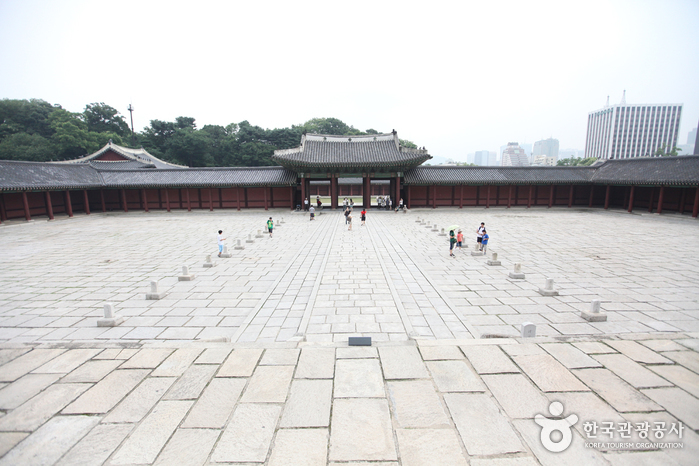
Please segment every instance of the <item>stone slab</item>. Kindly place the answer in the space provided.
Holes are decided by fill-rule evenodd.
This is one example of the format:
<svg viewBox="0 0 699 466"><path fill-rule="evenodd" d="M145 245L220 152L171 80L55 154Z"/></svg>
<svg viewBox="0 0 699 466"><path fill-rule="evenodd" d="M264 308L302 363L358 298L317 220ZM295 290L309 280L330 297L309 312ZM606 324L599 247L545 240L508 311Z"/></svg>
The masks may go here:
<svg viewBox="0 0 699 466"><path fill-rule="evenodd" d="M385 397L384 381L380 365L378 359L341 359L336 362L334 389L334 398Z"/></svg>
<svg viewBox="0 0 699 466"><path fill-rule="evenodd" d="M699 374L699 352L689 351L680 351L676 352L667 352L662 354L667 357L673 361L694 372Z"/></svg>
<svg viewBox="0 0 699 466"><path fill-rule="evenodd" d="M201 353L204 350L200 348L179 348L166 359L150 374L155 377L164 377L181 376L187 369L197 358Z"/></svg>
<svg viewBox="0 0 699 466"><path fill-rule="evenodd" d="M293 465L316 466L325 466L327 455L329 434L327 428L322 429L282 429L278 430L275 438L274 446L267 466L286 466Z"/></svg>
<svg viewBox="0 0 699 466"><path fill-rule="evenodd" d="M286 400L289 386L293 376L294 366L258 366L253 374L241 399L242 403L282 403Z"/></svg>
<svg viewBox="0 0 699 466"><path fill-rule="evenodd" d="M483 380L491 392L510 418L524 418L533 419L537 413L548 413L549 401L538 389L521 374L493 374L483 376Z"/></svg>
<svg viewBox="0 0 699 466"><path fill-rule="evenodd" d="M296 370L295 378L318 379L331 379L334 377L335 365L335 348L314 348L306 347L302 349Z"/></svg>
<svg viewBox="0 0 699 466"><path fill-rule="evenodd" d="M623 354L602 354L593 356L606 367L635 388L647 388L669 386L674 385L650 370L635 362Z"/></svg>
<svg viewBox="0 0 699 466"><path fill-rule="evenodd" d="M212 462L265 462L281 410L279 406L271 404L249 403L241 403L235 410L232 418L221 437L211 456Z"/></svg>
<svg viewBox="0 0 699 466"><path fill-rule="evenodd" d="M232 348L228 346L223 346L219 347L209 348L205 349L203 353L196 359L195 364L222 364L231 352Z"/></svg>
<svg viewBox="0 0 699 466"><path fill-rule="evenodd" d="M100 381L108 374L119 367L123 362L122 360L110 359L101 359L88 361L62 378L61 382L78 382L95 383Z"/></svg>
<svg viewBox="0 0 699 466"><path fill-rule="evenodd" d="M589 389L577 379L570 371L548 354L536 354L538 355L516 356L513 359L542 391L547 392L584 391Z"/></svg>
<svg viewBox="0 0 699 466"><path fill-rule="evenodd" d="M340 347L336 349L336 359L350 359L373 358L378 358L378 352L376 347Z"/></svg>
<svg viewBox="0 0 699 466"><path fill-rule="evenodd" d="M165 396L164 399L175 400L194 399L198 398L201 393L218 368L216 365L191 365L175 383Z"/></svg>
<svg viewBox="0 0 699 466"><path fill-rule="evenodd" d="M262 365L296 365L298 361L300 350L296 348L284 348L282 349L266 349L262 358L259 364Z"/></svg>
<svg viewBox="0 0 699 466"><path fill-rule="evenodd" d="M491 455L513 453L525 451L515 432L509 424L507 419L500 411L495 403L488 395L480 394L449 393L443 396L463 442L469 455Z"/></svg>
<svg viewBox="0 0 699 466"><path fill-rule="evenodd" d="M57 466L70 466L74 465L89 466L101 466L133 429L134 425L106 425L102 424L96 426L69 451L66 455L62 457Z"/></svg>
<svg viewBox="0 0 699 466"><path fill-rule="evenodd" d="M213 378L193 407L182 425L185 428L203 428L220 429L224 427L230 416L248 380L241 378Z"/></svg>
<svg viewBox="0 0 699 466"><path fill-rule="evenodd" d="M468 462L462 449L456 432L452 429L396 429L396 435L400 452L402 466L431 466L436 465L467 466Z"/></svg>
<svg viewBox="0 0 699 466"><path fill-rule="evenodd" d="M615 409L620 412L634 412L657 411L662 408L607 369L580 369L575 371L575 374L591 389L606 401Z"/></svg>
<svg viewBox="0 0 699 466"><path fill-rule="evenodd" d="M53 359L34 370L32 373L44 373L67 374L90 359L101 351L100 349L89 348L85 349L71 349Z"/></svg>
<svg viewBox="0 0 699 466"><path fill-rule="evenodd" d="M123 370L119 369L112 372L99 382L93 386L75 401L69 405L63 410L63 414L94 414L105 413L109 411L147 376L149 371L144 369L133 369Z"/></svg>
<svg viewBox="0 0 699 466"><path fill-rule="evenodd" d="M298 428L321 427L329 427L333 388L333 382L330 380L317 380L295 379L292 383L289 397L285 405L280 423L280 427L285 428L294 427Z"/></svg>
<svg viewBox="0 0 699 466"><path fill-rule="evenodd" d="M605 343L637 362L648 364L671 364L672 361L635 341L625 340L610 340Z"/></svg>
<svg viewBox="0 0 699 466"><path fill-rule="evenodd" d="M250 349L243 348L239 349L235 349L220 367L216 377L250 377L252 374L262 354L263 349Z"/></svg>
<svg viewBox="0 0 699 466"><path fill-rule="evenodd" d="M111 459L111 464L120 465L132 464L153 463L163 447L182 420L193 403L192 401L171 400L159 402L134 431L117 451Z"/></svg>
<svg viewBox="0 0 699 466"><path fill-rule="evenodd" d="M432 382L428 380L411 380L403 381L388 382L387 386L389 398L396 426L400 428L450 428L450 423L438 395L435 391Z"/></svg>
<svg viewBox="0 0 699 466"><path fill-rule="evenodd" d="M143 348L141 350L126 361L120 367L123 369L138 369L142 368L153 369L157 367L175 350L167 348Z"/></svg>
<svg viewBox="0 0 699 466"><path fill-rule="evenodd" d="M663 407L671 414L684 423L688 428L696 430L699 429L699 399L695 398L679 388L674 387L672 388L658 388L641 390L642 393Z"/></svg>
<svg viewBox="0 0 699 466"><path fill-rule="evenodd" d="M699 398L699 375L679 365L657 365L655 366L648 366L648 368L694 396Z"/></svg>
<svg viewBox="0 0 699 466"><path fill-rule="evenodd" d="M406 379L427 378L429 377L423 361L416 347L412 346L383 346L378 348L385 380Z"/></svg>
<svg viewBox="0 0 699 466"><path fill-rule="evenodd" d="M458 347L459 346L418 346L424 361L437 360L455 360L464 359L465 357Z"/></svg>
<svg viewBox="0 0 699 466"><path fill-rule="evenodd" d="M511 360L498 346L490 345L464 345L460 347L478 374L503 373L517 373L521 371Z"/></svg>
<svg viewBox="0 0 699 466"><path fill-rule="evenodd" d="M65 349L33 349L33 350L10 361L0 367L0 382L12 382L65 352Z"/></svg>
<svg viewBox="0 0 699 466"><path fill-rule="evenodd" d="M425 363L432 377L437 388L441 392L480 392L485 391L485 386L477 375L466 362L467 361L463 360L429 361Z"/></svg>
<svg viewBox="0 0 699 466"><path fill-rule="evenodd" d="M601 363L590 357L582 351L568 343L552 343L550 344L542 344L539 346L545 350L568 369L587 368L601 367Z"/></svg>
<svg viewBox="0 0 699 466"><path fill-rule="evenodd" d="M61 375L55 374L27 374L8 385L0 389L0 409L9 410L14 409L36 395L59 379Z"/></svg>
<svg viewBox="0 0 699 466"><path fill-rule="evenodd" d="M0 432L0 459L9 451L29 435L28 433L22 432Z"/></svg>
<svg viewBox="0 0 699 466"><path fill-rule="evenodd" d="M168 378L164 377L154 378L151 377L146 379L130 393L104 418L103 423L135 423L141 421L158 401L162 398L169 388L175 382L176 378L172 377Z"/></svg>
<svg viewBox="0 0 699 466"><path fill-rule="evenodd" d="M59 416L51 419L17 445L0 459L0 466L15 465L54 464L88 432L99 422L99 417L89 416Z"/></svg>
<svg viewBox="0 0 699 466"><path fill-rule="evenodd" d="M177 429L170 440L165 446L155 462L155 466L167 466L171 465L186 466L198 466L205 464L219 436L219 431L207 429Z"/></svg>
<svg viewBox="0 0 699 466"><path fill-rule="evenodd" d="M397 453L393 438L393 432L387 399L371 398L356 398L354 399L335 399L333 405L333 415L331 423L331 430L329 460L345 462L352 461L398 461Z"/></svg>
<svg viewBox="0 0 699 466"><path fill-rule="evenodd" d="M55 384L50 386L40 393L6 415L0 418L0 431L33 431L48 420L81 394L91 387L89 384Z"/></svg>

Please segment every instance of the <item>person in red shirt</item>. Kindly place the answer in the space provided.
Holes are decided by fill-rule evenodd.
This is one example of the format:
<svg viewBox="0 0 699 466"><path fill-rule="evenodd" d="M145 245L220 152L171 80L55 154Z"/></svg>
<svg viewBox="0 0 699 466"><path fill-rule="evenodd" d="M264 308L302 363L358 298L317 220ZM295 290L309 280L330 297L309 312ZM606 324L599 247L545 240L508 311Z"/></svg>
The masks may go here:
<svg viewBox="0 0 699 466"><path fill-rule="evenodd" d="M366 210L367 209L363 208L360 214L361 216L361 226L365 226L366 216Z"/></svg>
<svg viewBox="0 0 699 466"><path fill-rule="evenodd" d="M461 252L462 248L463 238L462 230L458 230L458 233L456 238L457 240L457 247Z"/></svg>

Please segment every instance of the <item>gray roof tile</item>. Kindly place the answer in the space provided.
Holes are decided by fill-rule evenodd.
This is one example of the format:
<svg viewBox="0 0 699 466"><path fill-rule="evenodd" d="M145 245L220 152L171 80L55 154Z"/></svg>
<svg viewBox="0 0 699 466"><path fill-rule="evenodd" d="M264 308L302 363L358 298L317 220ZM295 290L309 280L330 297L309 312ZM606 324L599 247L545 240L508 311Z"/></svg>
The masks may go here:
<svg viewBox="0 0 699 466"><path fill-rule="evenodd" d="M516 184L589 183L596 169L588 167L461 167L421 166L405 172L405 185L462 184L480 185L485 184Z"/></svg>

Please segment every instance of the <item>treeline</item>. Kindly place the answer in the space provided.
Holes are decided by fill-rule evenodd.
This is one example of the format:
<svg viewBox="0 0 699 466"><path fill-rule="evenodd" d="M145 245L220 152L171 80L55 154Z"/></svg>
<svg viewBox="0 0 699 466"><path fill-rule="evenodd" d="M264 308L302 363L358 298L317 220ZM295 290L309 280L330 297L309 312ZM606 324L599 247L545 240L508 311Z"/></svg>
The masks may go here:
<svg viewBox="0 0 699 466"><path fill-rule="evenodd" d="M44 161L73 159L95 152L110 140L119 145L135 148L142 147L155 156L169 162L191 166L259 166L272 165L271 158L275 149L285 149L299 146L303 132L337 135L354 135L379 134L374 128L361 131L335 118L314 118L300 125L293 125L289 128L264 129L244 121L223 126L217 125L207 125L197 129L195 119L190 117L179 117L174 121L152 120L144 130L133 135L124 117L114 108L103 103L89 103L83 112L74 113L40 99L22 100L2 99L0 103L0 160ZM416 148L415 144L406 140L400 140L404 146Z"/></svg>

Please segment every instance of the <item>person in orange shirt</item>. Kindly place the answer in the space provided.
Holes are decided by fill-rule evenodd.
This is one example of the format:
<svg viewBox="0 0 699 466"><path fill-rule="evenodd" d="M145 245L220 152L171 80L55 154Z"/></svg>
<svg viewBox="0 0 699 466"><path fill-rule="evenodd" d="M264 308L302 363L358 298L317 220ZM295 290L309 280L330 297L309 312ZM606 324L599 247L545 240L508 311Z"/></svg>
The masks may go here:
<svg viewBox="0 0 699 466"><path fill-rule="evenodd" d="M457 242L457 247L461 252L462 248L463 238L462 230L458 230L458 233L456 238Z"/></svg>

